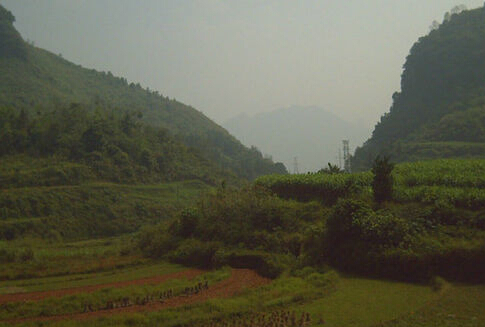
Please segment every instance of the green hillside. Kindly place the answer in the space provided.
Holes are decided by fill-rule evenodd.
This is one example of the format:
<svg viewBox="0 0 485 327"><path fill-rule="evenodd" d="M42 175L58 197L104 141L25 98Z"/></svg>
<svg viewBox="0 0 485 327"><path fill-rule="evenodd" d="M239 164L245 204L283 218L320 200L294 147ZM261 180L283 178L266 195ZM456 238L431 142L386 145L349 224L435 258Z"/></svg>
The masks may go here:
<svg viewBox="0 0 485 327"><path fill-rule="evenodd" d="M454 14L447 14L442 24L413 45L407 58L401 78L401 92L396 92L393 96L393 102L389 113L384 114L376 125L371 138L360 148L356 150L352 165L357 169L367 169L377 154L389 154L394 161L405 161L446 157L484 157L485 122L485 8L480 8Z"/></svg>
<svg viewBox="0 0 485 327"><path fill-rule="evenodd" d="M286 168L281 164L274 164L271 160L265 159L259 151L245 147L225 130L198 111L177 101L161 95L157 92L142 88L139 84L128 83L126 79L115 77L109 72L105 73L83 68L45 50L26 44L13 26L15 19L12 14L0 6L0 77L0 106L18 112L22 109L31 116L39 113L43 114L69 107L73 102L91 111L114 112L121 114L128 112L135 113L142 118L140 122L156 128L166 129L176 140L191 148L195 148L200 155L214 163L217 167L228 170L240 177L250 179L262 174L274 172L284 173Z"/></svg>

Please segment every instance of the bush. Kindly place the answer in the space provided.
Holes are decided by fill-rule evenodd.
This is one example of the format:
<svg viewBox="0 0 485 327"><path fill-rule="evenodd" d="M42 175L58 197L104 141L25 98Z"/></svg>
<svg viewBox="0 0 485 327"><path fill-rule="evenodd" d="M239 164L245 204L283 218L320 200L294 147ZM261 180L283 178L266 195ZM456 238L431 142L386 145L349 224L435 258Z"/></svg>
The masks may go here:
<svg viewBox="0 0 485 327"><path fill-rule="evenodd" d="M180 217L178 223L177 234L182 237L185 238L192 237L195 232L197 228L198 224L198 216L196 210L192 209L186 209L181 212Z"/></svg>
<svg viewBox="0 0 485 327"><path fill-rule="evenodd" d="M373 211L367 203L359 200L350 199L348 200L340 200L335 207L334 211L327 221L326 240L330 246L335 247L344 242L350 242L359 238L359 233L358 226L356 223L369 216L372 215Z"/></svg>
<svg viewBox="0 0 485 327"><path fill-rule="evenodd" d="M385 248L403 246L410 232L409 224L404 220L393 215L389 212L383 211L374 212L367 203L359 200L348 199L339 201L334 210L327 223L326 242L326 253L334 260L344 261L349 260L349 255L357 256L364 255L369 251L379 251Z"/></svg>
<svg viewBox="0 0 485 327"><path fill-rule="evenodd" d="M372 172L374 173L374 177L372 183L372 187L375 201L378 203L381 203L392 199L393 188L393 184L392 171L394 166L389 160L391 159L388 157L382 157L378 156L375 160L373 165Z"/></svg>
<svg viewBox="0 0 485 327"><path fill-rule="evenodd" d="M170 261L181 264L198 267L205 268L212 268L215 264L215 255L221 246L218 242L202 242L196 239L186 239L173 251L169 253L169 257Z"/></svg>
<svg viewBox="0 0 485 327"><path fill-rule="evenodd" d="M156 258L160 258L166 255L171 251L177 248L178 242L176 238L170 235L167 231L164 226L150 226L141 230L138 236L137 243L137 247L141 250L144 255L149 257Z"/></svg>

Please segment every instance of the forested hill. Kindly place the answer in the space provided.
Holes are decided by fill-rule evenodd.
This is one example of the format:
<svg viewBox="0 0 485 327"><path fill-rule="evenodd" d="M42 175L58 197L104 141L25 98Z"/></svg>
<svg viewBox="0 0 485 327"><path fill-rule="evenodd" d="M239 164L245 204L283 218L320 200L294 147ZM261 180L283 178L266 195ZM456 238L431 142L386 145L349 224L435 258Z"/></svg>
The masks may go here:
<svg viewBox="0 0 485 327"><path fill-rule="evenodd" d="M435 23L429 34L421 38L413 45L407 58L401 78L401 92L396 92L393 96L393 103L389 112L383 115L375 127L372 136L362 147L357 149L353 161L353 167L360 169L368 168L374 157L379 154L390 155L394 161L411 161L421 159L447 157L468 157L485 156L485 8L481 8L459 12L455 9L454 13L446 13L443 22L439 24Z"/></svg>
<svg viewBox="0 0 485 327"><path fill-rule="evenodd" d="M25 43L13 25L15 17L7 10L0 5L0 107L7 108L18 113L23 109L29 117L41 114L51 113L56 110L64 110L74 104L80 105L91 112L115 112L118 116L129 112L133 116L139 117L138 123L167 130L174 140L189 148L195 148L198 154L218 167L232 172L241 177L251 179L262 174L286 172L284 166L263 158L262 154L254 149L250 149L244 146L224 129L216 124L196 109L164 96L155 91L143 88L138 84L128 83L126 79L113 76L110 72L100 72L90 69L83 68L45 50L40 49Z"/></svg>

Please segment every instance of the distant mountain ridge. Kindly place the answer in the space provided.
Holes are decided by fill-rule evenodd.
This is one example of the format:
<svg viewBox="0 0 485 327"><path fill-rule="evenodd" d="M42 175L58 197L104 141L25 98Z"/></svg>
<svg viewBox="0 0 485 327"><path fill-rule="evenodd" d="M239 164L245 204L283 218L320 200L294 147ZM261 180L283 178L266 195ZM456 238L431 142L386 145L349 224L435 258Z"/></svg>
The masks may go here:
<svg viewBox="0 0 485 327"><path fill-rule="evenodd" d="M372 137L360 148L356 150L353 160L353 166L363 170L369 168L377 155L389 155L394 162L411 161L436 158L465 157L485 157L485 7L472 10L466 10L460 13L446 14L442 24L435 24L434 29L427 35L421 38L413 45L407 58L401 78L401 91L393 94L393 103L388 113L384 114L372 133Z"/></svg>
<svg viewBox="0 0 485 327"><path fill-rule="evenodd" d="M15 18L10 12L0 5L0 77L0 107L13 108L18 111L23 110L31 114L52 112L57 109L68 107L74 103L93 110L115 110L119 112L138 112L142 122L153 127L166 129L179 141L190 147L197 149L201 156L215 163L219 168L228 170L243 178L252 179L260 175L270 173L285 173L284 167L262 157L261 153L247 148L225 130L200 112L193 108L177 101L161 95L156 91L142 88L139 84L128 83L126 79L113 76L110 72L106 73L84 68L49 52L25 43L13 25Z"/></svg>
<svg viewBox="0 0 485 327"><path fill-rule="evenodd" d="M294 157L297 157L299 171L302 172L318 170L326 166L328 162L338 163L337 156L343 139L349 139L352 147L361 144L365 138L367 131L362 127L356 126L321 108L314 106L294 106L264 113L260 113L253 116L240 115L223 123L224 127L238 138L247 146L255 146L263 152L272 156L275 160L283 162L289 171L293 171Z"/></svg>

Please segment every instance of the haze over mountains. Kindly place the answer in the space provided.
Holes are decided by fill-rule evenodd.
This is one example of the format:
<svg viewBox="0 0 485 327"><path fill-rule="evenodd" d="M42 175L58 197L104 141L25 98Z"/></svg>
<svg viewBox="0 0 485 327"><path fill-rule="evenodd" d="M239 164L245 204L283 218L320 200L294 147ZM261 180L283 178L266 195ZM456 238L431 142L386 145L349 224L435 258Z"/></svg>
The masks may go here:
<svg viewBox="0 0 485 327"><path fill-rule="evenodd" d="M362 126L354 125L327 111L322 108L314 106L292 106L270 112L257 114L253 116L242 114L227 121L222 125L231 133L247 146L255 146L264 153L272 156L274 160L284 163L290 172L294 172L294 158L297 157L299 172L316 171L326 166L328 162L338 164L338 152L342 145L342 140L346 139L350 140L351 150L361 145L369 134L368 130Z"/></svg>

